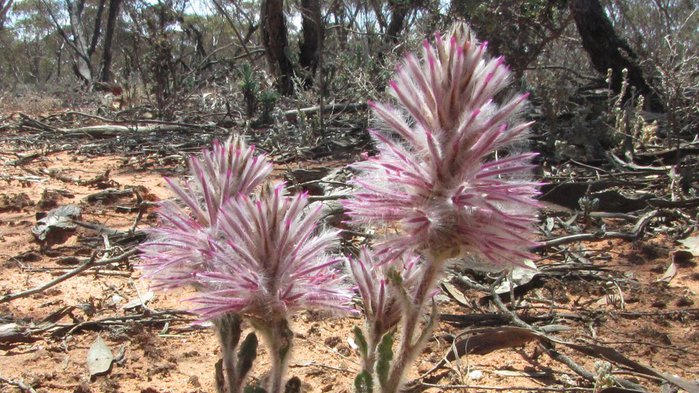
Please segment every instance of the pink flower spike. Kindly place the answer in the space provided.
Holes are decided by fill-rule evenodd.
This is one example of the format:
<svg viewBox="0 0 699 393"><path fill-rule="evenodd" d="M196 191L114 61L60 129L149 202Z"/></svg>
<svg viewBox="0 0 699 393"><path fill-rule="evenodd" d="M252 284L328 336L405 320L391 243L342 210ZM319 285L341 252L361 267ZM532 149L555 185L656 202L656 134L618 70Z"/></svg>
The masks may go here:
<svg viewBox="0 0 699 393"><path fill-rule="evenodd" d="M370 106L381 125L372 134L380 154L354 166L361 172L354 183L365 187L356 192L353 198L343 203L354 223L380 225L396 229L395 233L378 240L378 246L387 255L398 255L405 250L385 250L385 247L406 247L410 251L433 256L457 256L476 255L486 270L494 265L503 268L521 265L523 258L529 257L529 249L534 245L537 186L530 181L533 154L508 154L514 142L525 138L530 124L521 121L518 116L529 94L507 96L500 93L508 87L510 73L502 57L492 58L487 55L488 41L479 43L467 27L459 25L444 37L436 33L434 45L424 44L419 56L407 55L405 64L389 83L397 102L393 110L386 104L374 103ZM494 245L491 235L511 233L514 229L518 234L502 237L507 240Z"/></svg>
<svg viewBox="0 0 699 393"><path fill-rule="evenodd" d="M150 231L151 239L141 246L145 276L153 281L156 287L169 288L191 286L198 292L193 299L202 318L209 319L228 313L238 313L267 321L270 315L285 319L291 312L308 308L320 308L347 312L353 292L345 276L336 269L342 260L330 253L338 242L338 232L317 228L322 213L319 205L309 206L307 193L288 196L282 183L276 185L262 184L273 169L265 156L254 154L254 148L248 148L242 140L236 138L223 143L214 143L212 149L203 151L202 158L190 158L191 179L181 184L168 180L180 204L167 200L160 211L162 225Z"/></svg>

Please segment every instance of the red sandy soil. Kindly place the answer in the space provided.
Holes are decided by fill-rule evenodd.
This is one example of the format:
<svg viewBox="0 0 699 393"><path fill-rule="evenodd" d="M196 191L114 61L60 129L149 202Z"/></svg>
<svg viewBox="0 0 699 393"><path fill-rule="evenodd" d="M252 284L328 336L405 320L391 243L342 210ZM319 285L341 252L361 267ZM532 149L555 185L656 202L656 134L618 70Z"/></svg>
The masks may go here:
<svg viewBox="0 0 699 393"><path fill-rule="evenodd" d="M668 282L658 282L679 246L662 234L650 234L639 242L609 241L570 245L595 266L608 268L609 280L573 280L565 276L547 280L542 287L531 289L520 303L531 315L570 314L580 318L559 318L552 322L570 329L554 336L577 343L595 343L615 348L625 356L663 372L689 380L699 377L699 350L698 311L699 272L693 260L678 265L676 275ZM214 364L220 355L216 338L210 327L192 324L194 317L183 316L168 323L147 324L136 321L51 334L52 330L31 334L25 342L0 342L0 377L15 382L21 382L39 392L214 392ZM101 190L68 179L91 179L109 170L110 187L121 189L137 186L144 198L156 201L170 196L160 172L140 169L172 165L158 161L158 157L82 156L69 152L43 154L25 165L13 166L15 147L5 145L2 154L0 204L0 296L36 287L76 267L59 263L63 256L89 257L92 251L82 240L97 233L82 227L64 243L42 250L32 234L36 213L45 210L37 205L45 190L62 190L74 195L57 199L58 206L71 203L82 206L82 220L118 230L129 230L137 213L118 211L117 206L136 206L136 197L128 196L105 202L86 202L86 196ZM18 322L34 328L52 314L67 306L71 310L54 322L60 325L126 315L143 315L142 310L124 310L124 305L149 292L148 282L139 279L136 256L128 264L120 263L100 271L90 270L35 295L0 304L0 323ZM566 366L551 359L533 342L480 355L467 355L432 373L431 384L474 386L467 391L530 391L551 386L562 391L567 387L594 388ZM353 392L352 382L359 368L359 358L350 341L352 327L363 322L357 318L302 313L293 318L292 328L296 336L289 374L301 378L305 392ZM442 322L411 374L411 379L430 370L449 351L451 337L464 330ZM124 353L106 375L90 378L86 364L88 348L99 335L115 353ZM467 309L445 296L439 296L440 311L452 314L495 312L494 305L477 303L484 293L465 291L473 306ZM153 312L165 309L187 310L186 291L157 293L147 307ZM659 391L659 381L614 365L613 375L639 383L654 391ZM559 346L559 350L592 372L597 360ZM136 226L143 229L158 223L151 206ZM560 263L560 256L553 255L537 262L541 265ZM0 392L22 391L16 386L0 382ZM263 348L255 370L264 370L267 363ZM47 175L50 169L61 170L63 181ZM426 387L426 392L443 392L447 387ZM119 245L111 244L113 256L120 254ZM295 164L300 167L325 164L307 162ZM25 156L39 151L19 151Z"/></svg>

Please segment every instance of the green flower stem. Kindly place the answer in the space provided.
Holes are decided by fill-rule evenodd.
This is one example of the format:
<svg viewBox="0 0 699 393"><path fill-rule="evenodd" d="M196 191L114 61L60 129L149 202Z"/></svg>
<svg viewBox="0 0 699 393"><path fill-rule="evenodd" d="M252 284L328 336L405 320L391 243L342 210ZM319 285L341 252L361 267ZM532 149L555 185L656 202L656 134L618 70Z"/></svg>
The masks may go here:
<svg viewBox="0 0 699 393"><path fill-rule="evenodd" d="M368 335L366 335L367 345L367 356L363 359L363 369L372 374L376 363L376 353L377 347L383 336L388 330L384 327L383 320L375 318L371 321L367 321L366 328Z"/></svg>
<svg viewBox="0 0 699 393"><path fill-rule="evenodd" d="M442 273L445 260L449 257L448 253L436 254L431 250L427 250L425 257L425 269L413 301L405 304L405 314L402 320L401 338L398 353L392 365L389 380L381 388L381 393L397 393L401 388L403 381L403 376L416 356L422 351L437 321L437 314L433 312L429 322L420 334L418 339L414 341L415 332L419 325L419 320L424 306L438 279Z"/></svg>
<svg viewBox="0 0 699 393"><path fill-rule="evenodd" d="M230 313L223 316L214 321L221 345L224 373L228 388L228 393L238 393L242 392L242 381L237 374L236 369L235 350L240 339L241 331L241 319L239 315Z"/></svg>
<svg viewBox="0 0 699 393"><path fill-rule="evenodd" d="M282 393L284 389L283 377L285 376L292 344L293 334L289 327L288 322L285 318L280 318L270 323L257 320L258 325L261 321L264 325L256 326L257 330L261 333L269 349L271 358L271 369L267 386L267 393Z"/></svg>

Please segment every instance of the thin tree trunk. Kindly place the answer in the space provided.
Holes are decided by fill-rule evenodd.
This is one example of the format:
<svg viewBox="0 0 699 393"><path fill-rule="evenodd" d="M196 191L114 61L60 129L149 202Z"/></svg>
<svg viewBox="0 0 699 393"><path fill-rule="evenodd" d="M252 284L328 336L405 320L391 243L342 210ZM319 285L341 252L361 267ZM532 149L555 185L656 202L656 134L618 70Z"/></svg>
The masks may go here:
<svg viewBox="0 0 699 393"><path fill-rule="evenodd" d="M92 57L96 49L101 31L101 21L105 0L99 0L98 6L93 29L89 45L88 46L87 35L83 24L85 0L79 0L75 2L71 0L66 0L65 2L68 13L71 31L70 38L62 28L61 24L52 12L49 4L44 0L42 0L46 8L55 24L58 31L74 52L73 57L73 66L75 74L87 84L90 85L95 81L95 75L92 63Z"/></svg>
<svg viewBox="0 0 699 393"><path fill-rule="evenodd" d="M7 18L8 13L12 6L14 0L0 0L0 31L4 30L4 25Z"/></svg>
<svg viewBox="0 0 699 393"><path fill-rule="evenodd" d="M304 83L307 87L312 86L315 73L319 63L319 52L322 45L323 33L321 22L321 4L320 0L301 0L302 28L302 39L299 45L300 49L299 56L299 64L306 72Z"/></svg>
<svg viewBox="0 0 699 393"><path fill-rule="evenodd" d="M62 56L65 43L62 43L58 48L56 51L56 75L59 80L62 75Z"/></svg>
<svg viewBox="0 0 699 393"><path fill-rule="evenodd" d="M404 26L405 19L411 10L412 8L410 4L403 1L391 0L389 4L391 8L391 18L386 31L385 41L394 44L398 43Z"/></svg>
<svg viewBox="0 0 699 393"><path fill-rule="evenodd" d="M293 93L293 83L292 78L294 74L294 68L289 56L290 50L289 51L288 37L283 8L283 0L262 0L261 5L261 14L262 40L266 53L268 63L273 75L277 78L277 88L280 93L285 95L289 95Z"/></svg>
<svg viewBox="0 0 699 393"><path fill-rule="evenodd" d="M598 0L572 0L569 4L569 8L581 37L584 50L588 53L593 66L598 72L604 75L611 69L611 77L610 86L614 92L619 93L623 82L623 70L626 69L628 73L628 83L635 88L636 92L647 97L652 109L658 109L659 103L657 96L645 80L641 69L636 60L637 56L625 40L618 36Z"/></svg>
<svg viewBox="0 0 699 393"><path fill-rule="evenodd" d="M99 42L99 38L101 34L102 18L106 0L100 0L98 6L94 23L90 45L87 50L88 57L91 58L95 51ZM80 0L80 14L82 19L84 5L84 0Z"/></svg>
<svg viewBox="0 0 699 393"><path fill-rule="evenodd" d="M77 4L70 0L66 0L66 4L68 11L70 24L72 35L71 40L75 51L74 56L74 70L77 76L85 82L89 84L93 81L93 71L89 54L89 48L86 39L84 30L81 25L83 8L81 3Z"/></svg>
<svg viewBox="0 0 699 393"><path fill-rule="evenodd" d="M110 82L113 78L111 70L112 62L112 45L115 28L120 6L122 0L110 0L109 6L107 23L105 32L104 45L102 56L102 63L100 80L103 82Z"/></svg>

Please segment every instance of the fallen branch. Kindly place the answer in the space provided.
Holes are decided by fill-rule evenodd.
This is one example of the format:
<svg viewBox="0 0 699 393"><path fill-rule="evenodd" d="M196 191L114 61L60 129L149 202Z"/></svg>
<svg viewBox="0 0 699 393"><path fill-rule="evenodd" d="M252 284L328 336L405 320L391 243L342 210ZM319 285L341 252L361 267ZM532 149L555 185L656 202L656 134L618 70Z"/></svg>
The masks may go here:
<svg viewBox="0 0 699 393"><path fill-rule="evenodd" d="M17 387L23 393L27 392L28 393L36 393L36 389L35 391L31 386L24 383L23 381L19 380L17 381L8 379L1 376L0 377L0 382L13 386Z"/></svg>
<svg viewBox="0 0 699 393"><path fill-rule="evenodd" d="M22 156L18 154L18 159L9 163L9 165L16 166L21 166L26 164L44 155L43 153L32 153L34 154L30 154L23 156Z"/></svg>
<svg viewBox="0 0 699 393"><path fill-rule="evenodd" d="M65 134L83 134L95 136L111 136L131 132L149 133L150 132L183 132L191 130L193 128L205 128L214 127L214 124L199 125L184 123L158 121L154 120L144 121L139 121L139 123L127 125L111 124L88 126L72 128L55 127L32 118L24 114L20 113L22 121L21 126L30 127L44 131Z"/></svg>
<svg viewBox="0 0 699 393"><path fill-rule="evenodd" d="M143 127L138 125L139 124L146 124L169 125L184 127L197 128L208 128L213 127L213 124L196 124L190 123L176 122L161 120L155 120L153 119L149 120L145 119L129 120L125 120L111 119L81 112L73 111L68 111L63 114L77 115L95 119L102 121L106 123L110 123L120 125L126 123L138 123L136 127Z"/></svg>
<svg viewBox="0 0 699 393"><path fill-rule="evenodd" d="M142 324L155 324L168 323L177 320L188 322L194 322L196 319L194 314L188 311L180 310L173 310L153 311L149 310L141 314L133 315L109 317L97 320L89 321L85 321L69 324L55 324L42 330L56 330L53 335L60 335L63 331L66 334L72 334L80 330L97 326L105 326L122 325L128 322L138 322ZM192 318L183 318L177 316L189 316Z"/></svg>
<svg viewBox="0 0 699 393"><path fill-rule="evenodd" d="M0 343L7 344L7 343L24 342L28 342L33 341L29 334L26 328L16 323L6 323L0 325Z"/></svg>
<svg viewBox="0 0 699 393"><path fill-rule="evenodd" d="M364 103L345 103L339 104L324 105L322 109L322 113L349 112L356 112L367 109L367 105ZM300 114L307 115L317 113L321 111L320 106L315 106L294 110L290 110L283 112L284 118L288 121L295 121Z"/></svg>
<svg viewBox="0 0 699 393"><path fill-rule="evenodd" d="M476 391L481 390L503 391L507 392L512 391L539 392L593 392L596 390L592 388L574 387L539 387L523 386L519 387L515 386L508 386L504 387L481 385L457 384L436 384L424 382L420 382L420 386L436 388L440 389L439 391L449 390L447 389L468 391L472 389Z"/></svg>
<svg viewBox="0 0 699 393"><path fill-rule="evenodd" d="M672 169L674 166L670 165L658 167L652 166L645 166L627 162L623 160L614 154L610 152L608 154L612 162L617 164L622 167L628 169L640 171L657 172L666 172Z"/></svg>
<svg viewBox="0 0 699 393"><path fill-rule="evenodd" d="M60 181L68 183L72 183L81 186L91 186L102 183L109 183L109 178L110 170L106 170L105 172L94 177L90 179L84 180L77 178L73 178L67 175L64 175L61 170L45 170L41 172L46 174L50 177Z"/></svg>
<svg viewBox="0 0 699 393"><path fill-rule="evenodd" d="M116 125L101 125L72 128L54 128L56 132L67 134L83 134L105 136L111 136L124 133L133 132L149 133L150 132L185 132L191 130L191 127L187 126L168 124L142 125L135 125L126 126Z"/></svg>
<svg viewBox="0 0 699 393"><path fill-rule="evenodd" d="M88 203L94 203L99 201L108 202L124 197L129 197L133 195L135 191L133 188L127 188L122 190L111 188L106 189L89 195L84 198Z"/></svg>
<svg viewBox="0 0 699 393"><path fill-rule="evenodd" d="M699 198L688 199L686 200L671 201L663 199L658 198L654 198L646 201L650 206L657 208L666 208L670 209L675 208L690 208L699 206Z"/></svg>
<svg viewBox="0 0 699 393"><path fill-rule="evenodd" d="M0 304L8 302L42 292L58 284L91 268L110 264L120 262L137 253L137 249L132 249L114 257L96 260L96 252L88 259L83 261L83 263L78 267L59 277L44 284L29 290L7 295L0 297Z"/></svg>
<svg viewBox="0 0 699 393"><path fill-rule="evenodd" d="M658 210L654 210L645 214L639 218L631 232L610 232L602 231L594 233L587 233L568 235L540 242L537 249L542 249L580 241L599 241L611 239L637 240L642 234L652 218L656 217L661 212Z"/></svg>

